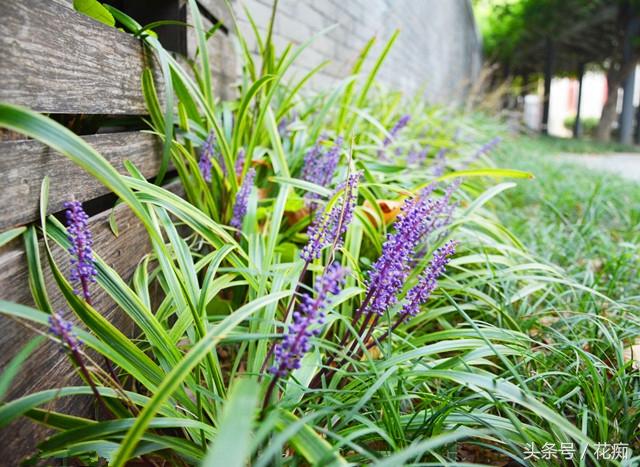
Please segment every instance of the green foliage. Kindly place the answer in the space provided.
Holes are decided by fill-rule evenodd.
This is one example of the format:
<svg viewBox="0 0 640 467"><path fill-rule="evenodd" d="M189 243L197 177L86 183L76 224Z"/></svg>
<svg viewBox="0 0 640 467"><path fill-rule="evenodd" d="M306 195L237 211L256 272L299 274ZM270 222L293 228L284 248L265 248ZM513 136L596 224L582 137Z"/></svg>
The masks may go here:
<svg viewBox="0 0 640 467"><path fill-rule="evenodd" d="M603 64L607 60L619 54L621 37L624 27L617 23L619 17L637 14L639 5L634 1L628 5L622 0L609 1L605 0L477 0L474 5L483 38L483 46L488 59L508 66L512 75L523 73L542 73L546 51L546 41L554 41L556 61L555 73L575 73L577 65L581 63Z"/></svg>
<svg viewBox="0 0 640 467"><path fill-rule="evenodd" d="M540 154L543 156L547 154L554 154L563 152L567 153L584 154L603 154L620 152L629 153L635 153L640 152L639 146L621 144L617 141L603 142L586 138L581 138L577 139L571 138L563 138L548 136L540 137L535 140L535 145L527 145L526 147L530 148L532 154Z"/></svg>
<svg viewBox="0 0 640 467"><path fill-rule="evenodd" d="M85 345L115 365L116 379L95 364L82 386L51 389L20 397L0 406L0 426L22 416L46 424L56 433L38 445L38 461L121 466L134 461L173 465L282 465L413 464L460 465L459 455L470 449L524 463L524 444L618 442L636 438L638 422L637 375L622 357L622 342L633 334L638 319L626 315L633 305L625 290L624 297L557 266L542 251L530 252L518 237L524 233L507 214L528 215L527 204L509 206L504 191L530 183L530 172L498 167L486 156L473 157L479 147L503 129L492 121L425 104L421 96L411 98L379 90L374 78L396 35L371 58L373 40L364 48L351 76L324 93L301 92L315 70L289 84L286 71L310 43L276 53L269 35L255 38L262 58L258 67L242 34L237 35L245 60L236 100L219 102L209 76L208 54L199 52L187 71L134 21L110 7L113 16L157 53L165 79L164 110L149 71L142 77L151 128L163 141L166 166L171 162L183 187L184 198L145 180L131 163L125 164L129 175L121 175L80 138L53 121L21 107L0 104L0 125L44 142L94 176L126 203L146 228L151 247L128 282L97 256L97 284L137 326L136 336L126 336L72 290L51 250L70 246L63 226L46 212L49 180L43 182L40 225L9 233L2 241L24 235L34 308L0 301L0 312L44 330L52 309L45 285L56 285L79 324L74 330ZM364 299L367 277L392 226L378 202L396 205L434 181L437 199L455 177L461 179L452 223L432 236L405 285L413 285L436 247L453 237L459 248L434 294L416 317L392 329L397 307L382 316L368 341L352 324L352 317ZM299 256L313 215L301 200L308 191L322 195L320 210L337 202L331 188L299 179L305 154L325 131L329 138L346 137L335 179L338 185L355 169L364 172L354 216L341 247L328 247L317 261L305 265ZM352 272L327 313L327 323L299 368L287 378L274 379L264 368L270 363L272 345L291 322L290 308L332 261L348 267ZM89 418L48 411L50 400L99 393L112 416ZM258 172L242 229L228 227L239 186L250 167ZM205 180L197 165L204 140L212 131L217 140L211 183ZM412 122L386 147L387 160L379 155L390 129L407 112ZM199 46L204 48L209 34L202 28L196 2L189 1ZM582 306L543 330L542 317L577 303ZM434 174L439 148L448 148L444 175ZM52 268L54 284L44 284L43 260ZM428 147L424 159L410 162L408 152ZM235 168L241 148L248 154L236 175ZM616 319L595 311L605 304ZM588 450L585 462L597 464L593 450ZM362 74L364 60L374 61L368 73Z"/></svg>
<svg viewBox="0 0 640 467"><path fill-rule="evenodd" d="M580 119L582 130L584 134L590 137L594 137L599 121L599 119L594 117L589 117L585 118ZM576 120L575 117L567 117L563 122L564 127L568 130L572 130Z"/></svg>
<svg viewBox="0 0 640 467"><path fill-rule="evenodd" d="M112 14L97 0L73 0L73 6L75 10L100 22L108 26L115 27L115 20Z"/></svg>
<svg viewBox="0 0 640 467"><path fill-rule="evenodd" d="M507 226L538 255L563 267L569 277L616 300L611 302L586 291L559 294L541 301L536 308L531 310L530 325L538 329L537 336L549 344L556 354L540 360L541 371L564 367L574 368L568 357L573 352L581 361L580 371L573 371L560 378L554 376L544 380L558 397L557 407L572 406L571 412L587 414L586 430L594 438L613 437L626 441L637 437L639 419L635 407L640 382L638 373L623 371L632 363L624 355L636 341L640 328L639 312L640 284L637 279L640 271L640 258L637 247L640 243L640 210L633 208L640 205L640 186L612 175L597 173L560 160L557 155L557 147L546 139L519 138L510 143L498 160L536 173L535 182L515 190L500 211L500 216Z"/></svg>

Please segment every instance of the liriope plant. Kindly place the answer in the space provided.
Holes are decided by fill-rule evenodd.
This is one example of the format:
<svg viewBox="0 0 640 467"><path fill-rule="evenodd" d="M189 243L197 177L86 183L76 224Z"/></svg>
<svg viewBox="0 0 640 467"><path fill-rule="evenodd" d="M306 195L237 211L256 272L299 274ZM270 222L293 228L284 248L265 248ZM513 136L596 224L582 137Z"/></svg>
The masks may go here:
<svg viewBox="0 0 640 467"><path fill-rule="evenodd" d="M390 40L368 75L359 75L373 43L367 44L350 76L330 91L311 96L301 92L310 75L286 85L286 70L307 45L276 54L269 35L256 37L262 65L255 62L242 35L238 37L245 62L235 101L217 102L212 88L207 53L199 53L192 73L182 68L143 27L113 8L109 10L123 26L139 34L159 59L164 76L164 97L159 98L149 70L142 76L152 129L159 137L184 189L184 198L145 180L131 163L123 177L80 138L53 121L22 108L0 103L0 125L41 140L88 171L126 203L146 228L153 249L141 260L129 284L90 249L83 223L64 226L52 216L11 236L24 235L36 308L0 301L0 312L36 324L68 353L85 384L28 395L0 406L0 426L25 415L58 431L38 445L39 459L75 458L86 464L124 465L135 457L148 464L259 465L308 463L313 465L434 463L456 465L456 443L474 444L525 464L524 445L568 442L585 447L604 434L583 429L584 423L560 410L531 371L550 371L538 363L549 352L561 363L572 352L557 348L541 349L512 311L520 303L536 302L560 289L580 288L554 266L537 260L497 219L493 210L494 199L514 185L511 181L492 185L497 177L526 178L528 173L493 167L487 155L497 143L465 116L379 89L374 78L396 35ZM93 287L101 287L137 326L139 335L128 337L101 316L88 298ZM53 412L40 408L53 398L90 394L101 407L97 420ZM69 310L53 310L46 294L41 263L48 262ZM78 273L66 279L51 251L58 247L68 249ZM206 48L206 36L195 1L189 2L200 51ZM49 180L44 180L41 201L42 213L46 210ZM69 219L85 219L75 203ZM104 357L105 363L92 361L88 348ZM149 298L153 289L161 291L159 304ZM45 259L34 245L44 239Z"/></svg>

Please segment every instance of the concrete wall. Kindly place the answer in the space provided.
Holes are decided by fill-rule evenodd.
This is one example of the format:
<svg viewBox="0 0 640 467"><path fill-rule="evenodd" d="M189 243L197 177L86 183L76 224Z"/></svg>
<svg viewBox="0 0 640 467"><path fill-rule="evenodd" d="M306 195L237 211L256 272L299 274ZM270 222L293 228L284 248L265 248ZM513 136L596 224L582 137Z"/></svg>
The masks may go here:
<svg viewBox="0 0 640 467"><path fill-rule="evenodd" d="M361 49L373 35L379 39L371 57L376 57L386 41L396 29L400 29L400 35L379 74L380 80L392 88L411 93L424 87L427 98L432 101L448 102L459 97L480 69L480 44L469 0L280 0L274 30L274 42L279 50L289 41L300 44L328 26L337 25L334 29L319 38L303 53L292 71L300 76L326 59L333 61L310 84L315 88L330 87L348 74ZM256 23L264 29L269 22L273 0L234 0L234 6L245 37L253 39L253 34L243 9L247 8ZM369 60L368 70L374 60Z"/></svg>

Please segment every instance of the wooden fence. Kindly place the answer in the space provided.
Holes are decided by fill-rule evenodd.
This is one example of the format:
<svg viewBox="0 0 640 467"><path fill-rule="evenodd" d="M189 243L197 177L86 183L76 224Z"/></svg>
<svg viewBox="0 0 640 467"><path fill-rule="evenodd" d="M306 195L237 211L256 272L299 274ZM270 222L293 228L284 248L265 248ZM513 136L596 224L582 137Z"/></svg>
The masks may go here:
<svg viewBox="0 0 640 467"><path fill-rule="evenodd" d="M23 105L40 112L47 113L74 129L73 123L98 117L144 116L146 111L141 91L142 70L152 59L139 40L130 35L73 11L70 0L0 0L0 101ZM58 213L66 200L92 201L93 212L89 225L94 235L96 252L125 279L129 279L138 262L149 248L144 229L125 205L119 205L112 211L120 232L116 237L108 225L112 202L94 202L109 193L103 186L68 160L38 142L0 131L0 171L2 178L0 193L0 233L14 227L37 222L40 186L45 175L50 177L49 213ZM91 130L80 135L122 173L124 160L130 160L150 179L159 170L161 147L153 136L137 131L118 131L117 125L107 132ZM80 383L65 357L54 342L47 340L29 358L14 381L4 400L10 400L36 391ZM18 239L0 249L0 299L33 306L23 241ZM49 432L45 424L37 425L24 418L1 430L0 465L17 465L19 459L34 452L36 446ZM210 38L209 48L216 91L219 96L229 96L236 71L231 38L226 29ZM189 19L184 0L138 0L134 2L108 2L127 11L127 4L137 4L128 14L144 12L145 17L136 17L142 24L161 19ZM37 332L22 323L0 317L0 371ZM124 332L134 333L133 326L106 294L94 287L94 307ZM90 399L74 397L55 400L48 407L64 412L87 415L91 405ZM221 0L207 0L198 2L208 28L218 19L229 25ZM167 41L193 57L195 39L186 29L175 28ZM44 278L55 309L64 310L64 300L56 290L50 269L43 262ZM58 247L53 253L59 264L68 268L68 255ZM81 125L74 130L88 131Z"/></svg>

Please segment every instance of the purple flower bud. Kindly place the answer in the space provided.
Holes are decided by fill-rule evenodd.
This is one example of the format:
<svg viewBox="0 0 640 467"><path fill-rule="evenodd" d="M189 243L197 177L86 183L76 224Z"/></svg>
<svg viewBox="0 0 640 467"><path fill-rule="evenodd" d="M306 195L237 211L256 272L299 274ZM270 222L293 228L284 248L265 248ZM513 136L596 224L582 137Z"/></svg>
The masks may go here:
<svg viewBox="0 0 640 467"><path fill-rule="evenodd" d="M95 276L98 274L94 264L94 259L92 251L93 239L88 226L88 216L84 211L80 202L76 201L71 201L64 204L66 211L67 226L68 238L71 243L71 247L67 250L72 256L70 274L70 282L79 284L81 290L74 289L74 292L79 295L81 294L88 303L92 302L89 290L89 284L95 281Z"/></svg>
<svg viewBox="0 0 640 467"><path fill-rule="evenodd" d="M199 168L202 175L206 182L210 182L212 178L212 161L214 158L220 167L225 178L228 174L227 168L223 157L220 151L216 149L216 135L214 130L212 130L207 137L202 147L199 163Z"/></svg>
<svg viewBox="0 0 640 467"><path fill-rule="evenodd" d="M71 323L62 318L61 314L57 312L52 313L48 319L50 327L49 332L60 339L63 345L73 352L78 351L81 344L81 342L73 332Z"/></svg>
<svg viewBox="0 0 640 467"><path fill-rule="evenodd" d="M492 150L501 142L502 138L498 137L495 137L492 139L480 148L477 152L475 156L476 157L478 157L484 154L488 153Z"/></svg>
<svg viewBox="0 0 640 467"><path fill-rule="evenodd" d="M324 323L326 311L329 305L328 300L328 294L336 295L343 284L348 270L334 263L327 268L315 287L316 295L314 299L308 294L303 294L300 305L298 310L294 312L292 322L282 341L274 346L275 361L269 372L278 377L286 377L290 371L300 368L300 362L305 353L309 351L311 347L310 338L319 334L319 326Z"/></svg>
<svg viewBox="0 0 640 467"><path fill-rule="evenodd" d="M240 148L238 152L234 168L236 176L239 177L241 176L245 161L246 157L245 151L244 148Z"/></svg>
<svg viewBox="0 0 640 467"><path fill-rule="evenodd" d="M214 152L214 145L216 140L214 131L211 131L207 137L203 146L202 147L199 161L198 165L203 178L207 182L211 182L212 178L212 162L211 158Z"/></svg>
<svg viewBox="0 0 640 467"><path fill-rule="evenodd" d="M345 183L338 187L335 193L344 190L341 200L337 201L328 213L319 212L308 230L309 241L301 251L301 258L308 262L310 262L320 257L322 249L331 244L335 248L341 247L342 242L342 237L352 220L357 200L358 184L362 175L361 171L350 174L350 175Z"/></svg>
<svg viewBox="0 0 640 467"><path fill-rule="evenodd" d="M254 180L256 173L255 168L250 168L245 177L236 195L236 198L233 210L233 216L229 225L239 230L236 234L239 238L239 231L241 230L244 217L246 215L249 195L254 184Z"/></svg>
<svg viewBox="0 0 640 467"><path fill-rule="evenodd" d="M406 297L406 301L400 312L401 315L415 316L418 312L420 306L426 302L437 285L437 280L443 273L451 257L455 253L456 243L453 241L449 241L435 252L432 260L430 264L421 275L418 283L407 292Z"/></svg>

